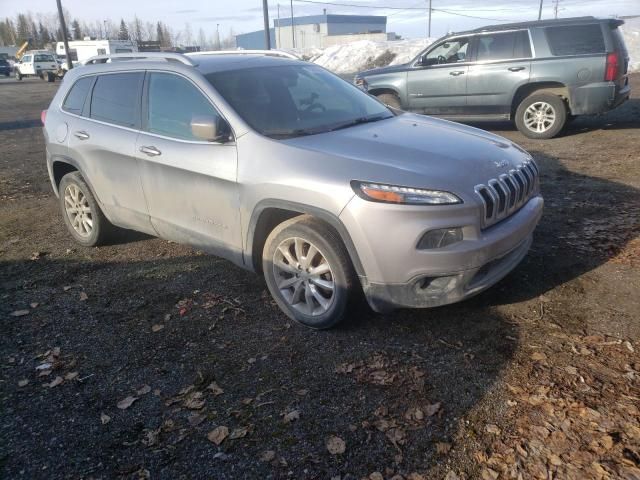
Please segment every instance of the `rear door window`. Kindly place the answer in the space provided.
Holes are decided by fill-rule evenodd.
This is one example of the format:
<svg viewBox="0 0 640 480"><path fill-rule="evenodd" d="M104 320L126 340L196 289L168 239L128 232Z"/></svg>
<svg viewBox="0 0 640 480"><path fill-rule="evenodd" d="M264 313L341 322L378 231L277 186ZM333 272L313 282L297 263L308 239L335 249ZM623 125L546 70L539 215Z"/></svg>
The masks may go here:
<svg viewBox="0 0 640 480"><path fill-rule="evenodd" d="M551 53L555 56L594 54L605 53L605 44L600 24L588 24L586 25L568 25L553 27L547 27L545 30Z"/></svg>
<svg viewBox="0 0 640 480"><path fill-rule="evenodd" d="M91 118L102 121L128 127L139 127L139 108L142 84L145 75L141 72L126 72L128 73L108 74L98 76L93 90L90 111Z"/></svg>
<svg viewBox="0 0 640 480"><path fill-rule="evenodd" d="M63 104L63 110L76 115L81 115L86 98L93 81L93 77L84 77L77 80L72 87L66 97Z"/></svg>
<svg viewBox="0 0 640 480"><path fill-rule="evenodd" d="M481 35L477 36L477 61L485 61L502 60L524 58L531 58L531 48L527 30L522 31L506 32Z"/></svg>

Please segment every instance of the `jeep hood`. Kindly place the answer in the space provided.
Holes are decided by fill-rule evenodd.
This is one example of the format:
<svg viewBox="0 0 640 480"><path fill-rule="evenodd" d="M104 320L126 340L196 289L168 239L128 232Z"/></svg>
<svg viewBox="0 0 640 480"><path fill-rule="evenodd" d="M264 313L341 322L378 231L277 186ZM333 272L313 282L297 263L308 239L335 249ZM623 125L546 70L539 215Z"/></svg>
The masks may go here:
<svg viewBox="0 0 640 480"><path fill-rule="evenodd" d="M467 191L475 186L510 170L531 157L527 152L507 139L478 129L447 121L414 114L402 114L388 119L325 133L286 140L287 144L306 150L322 153L335 162L335 169L350 172L353 179L420 187L463 189Z"/></svg>

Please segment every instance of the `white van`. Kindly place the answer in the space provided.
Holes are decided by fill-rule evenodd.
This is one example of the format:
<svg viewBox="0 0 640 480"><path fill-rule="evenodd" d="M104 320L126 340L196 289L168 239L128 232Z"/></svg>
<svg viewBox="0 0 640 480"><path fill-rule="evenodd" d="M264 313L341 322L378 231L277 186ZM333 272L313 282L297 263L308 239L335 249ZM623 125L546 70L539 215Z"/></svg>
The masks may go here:
<svg viewBox="0 0 640 480"><path fill-rule="evenodd" d="M15 77L18 81L25 77L37 77L50 82L54 82L58 71L58 64L53 53L46 50L32 50L26 52L14 67Z"/></svg>
<svg viewBox="0 0 640 480"><path fill-rule="evenodd" d="M84 63L87 59L97 55L104 55L118 53L129 53L138 51L136 44L129 40L92 40L88 39L68 42L69 46L69 51L73 66ZM62 69L66 71L68 69L66 59L66 52L63 42L57 42L56 47L56 53L62 64Z"/></svg>

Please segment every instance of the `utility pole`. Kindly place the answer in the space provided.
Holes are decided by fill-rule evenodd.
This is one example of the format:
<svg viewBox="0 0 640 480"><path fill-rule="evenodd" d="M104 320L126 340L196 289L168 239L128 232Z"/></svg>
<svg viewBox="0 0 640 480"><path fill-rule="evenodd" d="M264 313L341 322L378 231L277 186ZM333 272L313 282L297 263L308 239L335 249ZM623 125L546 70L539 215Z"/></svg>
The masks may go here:
<svg viewBox="0 0 640 480"><path fill-rule="evenodd" d="M559 0L555 0L554 11L554 18L557 19L558 17L558 8Z"/></svg>
<svg viewBox="0 0 640 480"><path fill-rule="evenodd" d="M539 11L538 15L538 19L539 21L541 20L543 4L543 0L540 0Z"/></svg>
<svg viewBox="0 0 640 480"><path fill-rule="evenodd" d="M293 0L291 0L290 3L291 20L292 38L292 47L296 49L295 32L294 19L293 4Z"/></svg>
<svg viewBox="0 0 640 480"><path fill-rule="evenodd" d="M280 48L281 46L281 39L280 32L281 28L280 21L280 6L278 2L277 7L277 33L276 48Z"/></svg>
<svg viewBox="0 0 640 480"><path fill-rule="evenodd" d="M221 50L221 44L219 30L219 24L216 24L216 38L215 49L217 50Z"/></svg>
<svg viewBox="0 0 640 480"><path fill-rule="evenodd" d="M427 38L430 38L431 36L431 26L432 6L432 0L428 0L429 5L428 10L428 23Z"/></svg>
<svg viewBox="0 0 640 480"><path fill-rule="evenodd" d="M73 67L68 42L68 37L65 19L64 18L61 2L61 0L56 0L59 18L60 23L63 36L63 40L68 70L71 70Z"/></svg>
<svg viewBox="0 0 640 480"><path fill-rule="evenodd" d="M109 35L107 29L107 20L104 20L103 23L104 23L105 37L108 41L109 38Z"/></svg>
<svg viewBox="0 0 640 480"><path fill-rule="evenodd" d="M271 48L269 21L268 6L268 0L263 0L263 11L264 25L265 45L267 50L270 50Z"/></svg>

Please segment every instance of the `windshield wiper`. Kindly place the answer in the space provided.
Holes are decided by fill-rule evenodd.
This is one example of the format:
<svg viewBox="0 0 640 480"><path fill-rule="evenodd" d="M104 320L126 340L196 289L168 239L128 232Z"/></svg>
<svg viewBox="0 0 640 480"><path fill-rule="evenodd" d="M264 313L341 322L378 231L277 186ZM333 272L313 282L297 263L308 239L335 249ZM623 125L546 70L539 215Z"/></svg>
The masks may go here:
<svg viewBox="0 0 640 480"><path fill-rule="evenodd" d="M388 115L377 115L373 116L365 117L360 117L345 123L338 125L327 130L328 131L333 131L343 129L362 124L374 122L387 119L392 117L392 115L386 116Z"/></svg>

